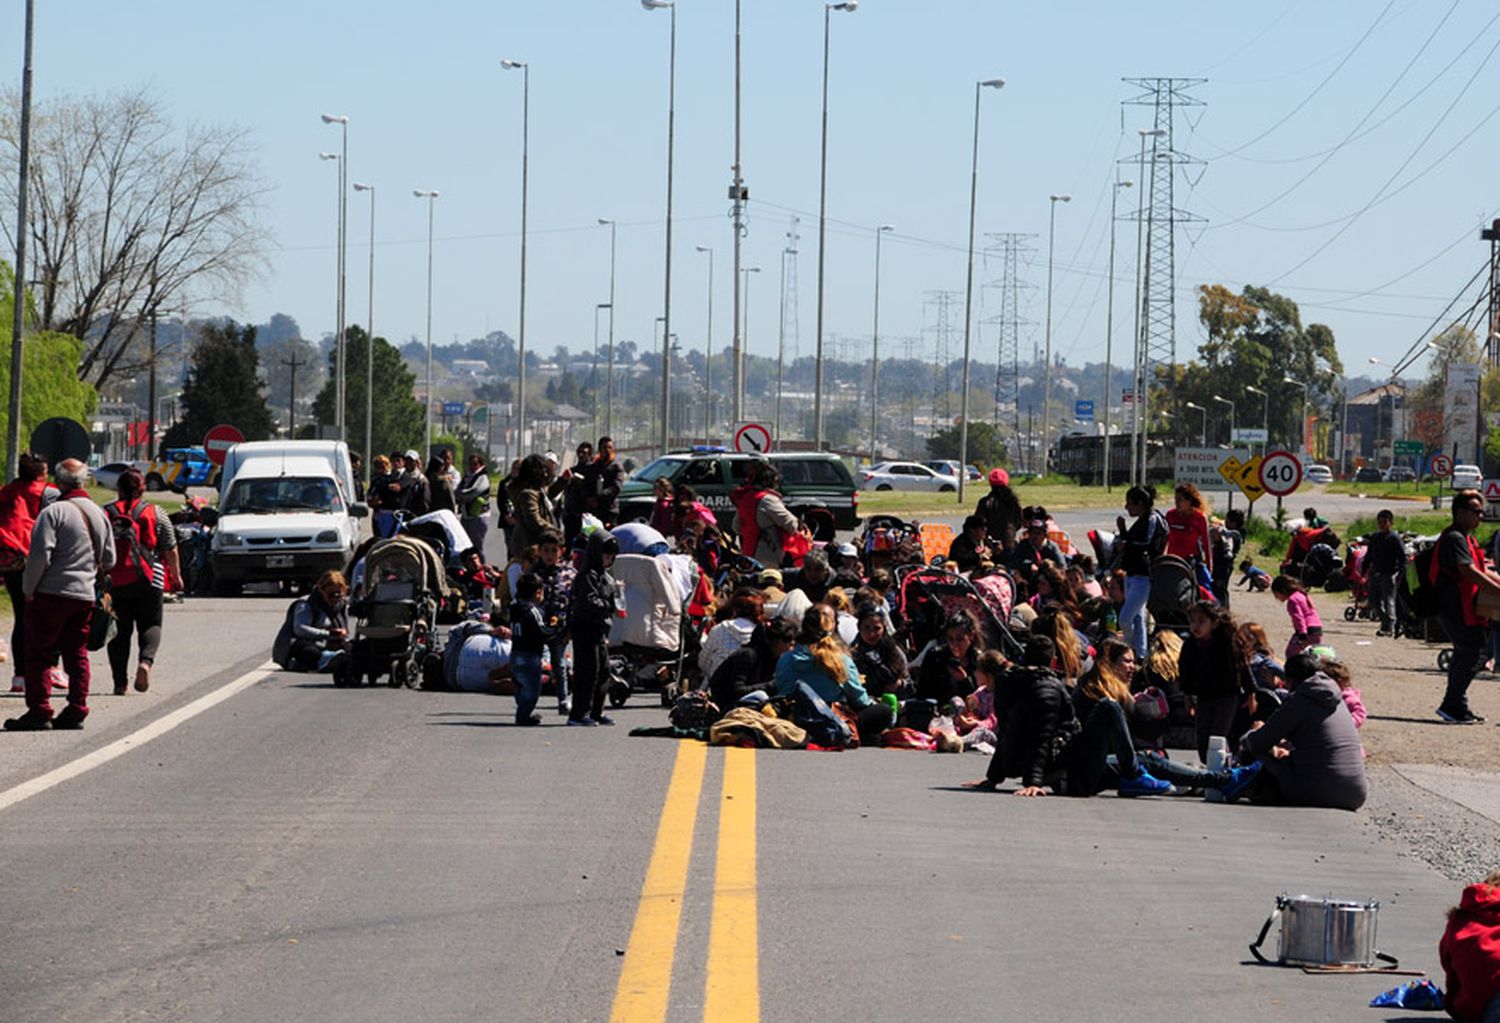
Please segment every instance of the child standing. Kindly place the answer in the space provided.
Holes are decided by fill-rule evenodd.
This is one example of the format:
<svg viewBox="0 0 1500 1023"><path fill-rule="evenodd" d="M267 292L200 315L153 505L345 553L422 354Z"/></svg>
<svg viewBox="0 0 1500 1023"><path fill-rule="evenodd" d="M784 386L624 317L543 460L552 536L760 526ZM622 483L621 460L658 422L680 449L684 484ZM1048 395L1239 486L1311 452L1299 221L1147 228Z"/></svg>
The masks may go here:
<svg viewBox="0 0 1500 1023"><path fill-rule="evenodd" d="M533 570L542 583L543 594L540 602L546 624L551 633L546 645L551 666L551 675L557 695L559 715L566 716L570 711L567 650L569 645L568 619L573 587L578 572L572 563L563 557L562 536L554 530L547 530L542 533L538 548L539 556Z"/></svg>
<svg viewBox="0 0 1500 1023"><path fill-rule="evenodd" d="M568 618L573 637L574 661L571 705L567 724L574 726L612 725L614 721L602 713L610 682L607 641L613 618L624 610L617 607L615 586L609 570L619 552L618 541L606 531L599 530L590 535L582 567L574 582Z"/></svg>
<svg viewBox="0 0 1500 1023"><path fill-rule="evenodd" d="M544 585L535 574L525 573L517 582L515 597L510 607L511 657L511 675L516 684L516 725L521 726L538 726L543 720L533 712L540 696L542 654L553 632L547 625L539 605Z"/></svg>
<svg viewBox="0 0 1500 1023"><path fill-rule="evenodd" d="M1496 871L1480 883L1468 886L1463 892L1460 903L1449 911L1447 928L1439 943L1440 960L1445 972L1445 1008L1453 1019L1478 1023L1500 1019L1500 871Z"/></svg>
<svg viewBox="0 0 1500 1023"><path fill-rule="evenodd" d="M1281 575L1274 580L1271 587L1274 597L1285 604L1293 629L1293 635L1286 648L1285 655L1287 661L1311 647L1321 645L1323 633L1321 620L1308 594L1300 582L1289 576Z"/></svg>

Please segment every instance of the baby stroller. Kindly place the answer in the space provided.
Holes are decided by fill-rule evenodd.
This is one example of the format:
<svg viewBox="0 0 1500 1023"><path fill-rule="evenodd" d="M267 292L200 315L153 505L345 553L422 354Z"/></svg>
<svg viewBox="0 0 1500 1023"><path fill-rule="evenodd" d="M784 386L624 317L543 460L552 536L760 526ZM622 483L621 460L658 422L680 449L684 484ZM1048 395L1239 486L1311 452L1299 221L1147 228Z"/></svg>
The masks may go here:
<svg viewBox="0 0 1500 1023"><path fill-rule="evenodd" d="M986 598L967 577L935 567L919 567L901 575L898 608L908 627L908 644L913 654L921 653L933 640L940 640L944 623L953 613L962 610L970 612L980 624L986 648L998 650L1008 658L1018 660L1024 652L1022 646Z"/></svg>
<svg viewBox="0 0 1500 1023"><path fill-rule="evenodd" d="M1158 626L1178 631L1185 629L1187 625L1186 613L1189 608L1204 598L1196 577L1194 566L1184 559L1171 555L1162 554L1151 563L1150 584L1147 601L1147 610Z"/></svg>
<svg viewBox="0 0 1500 1023"><path fill-rule="evenodd" d="M365 558L365 596L351 606L356 621L346 685L358 685L366 676L373 685L382 675L388 675L390 687L416 688L422 683L425 661L436 652L436 617L445 588L445 572L435 549L416 537L399 536L373 544Z"/></svg>
<svg viewBox="0 0 1500 1023"><path fill-rule="evenodd" d="M612 677L608 696L612 707L622 707L634 691L658 690L663 706L671 706L683 685L685 675L696 662L695 634L679 584L666 560L650 556L621 554L609 571L624 593L625 614L612 622L608 639Z"/></svg>
<svg viewBox="0 0 1500 1023"><path fill-rule="evenodd" d="M893 515L876 515L866 519L857 546L867 575L878 568L890 569L897 565L919 563L923 560L921 532L918 524L903 521Z"/></svg>
<svg viewBox="0 0 1500 1023"><path fill-rule="evenodd" d="M1300 581L1306 590L1323 587L1333 590L1337 587L1336 575L1344 564L1333 547L1324 543L1317 543L1309 549L1300 567Z"/></svg>
<svg viewBox="0 0 1500 1023"><path fill-rule="evenodd" d="M1348 557L1345 561L1342 573L1344 585L1350 592L1351 601L1344 609L1344 617L1346 621L1371 620L1378 617L1378 612L1370 603L1370 589L1368 580L1362 570L1366 547L1361 540L1351 540L1347 546ZM1336 591L1334 586L1331 582L1327 588L1331 591Z"/></svg>

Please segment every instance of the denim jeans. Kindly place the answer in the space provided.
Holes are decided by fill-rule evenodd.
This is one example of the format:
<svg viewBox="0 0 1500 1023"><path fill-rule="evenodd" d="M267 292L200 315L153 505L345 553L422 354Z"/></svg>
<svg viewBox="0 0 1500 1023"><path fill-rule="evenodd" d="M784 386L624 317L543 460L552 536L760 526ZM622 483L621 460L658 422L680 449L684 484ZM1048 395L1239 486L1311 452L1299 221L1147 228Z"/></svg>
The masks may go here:
<svg viewBox="0 0 1500 1023"><path fill-rule="evenodd" d="M541 658L540 654L522 653L512 653L510 664L511 675L516 685L516 715L518 720L524 720L533 713L539 698L541 683Z"/></svg>
<svg viewBox="0 0 1500 1023"><path fill-rule="evenodd" d="M550 641L547 645L551 667L551 675L557 695L559 712L563 714L569 706L569 667L566 657L569 641L566 637Z"/></svg>
<svg viewBox="0 0 1500 1023"><path fill-rule="evenodd" d="M1123 708L1115 700L1105 699L1097 703L1068 749L1067 792L1075 796L1091 796L1105 789L1115 787L1122 778L1132 777L1137 772L1137 762Z"/></svg>
<svg viewBox="0 0 1500 1023"><path fill-rule="evenodd" d="M1396 620L1396 596L1400 574L1384 573L1382 574L1372 574L1369 579L1369 586L1371 601L1380 621L1382 629L1391 630Z"/></svg>
<svg viewBox="0 0 1500 1023"><path fill-rule="evenodd" d="M1149 634L1147 625L1146 610L1150 589L1150 580L1148 576L1132 576L1126 576L1124 587L1125 598L1119 617L1125 640L1134 650L1138 659L1142 661L1146 658Z"/></svg>

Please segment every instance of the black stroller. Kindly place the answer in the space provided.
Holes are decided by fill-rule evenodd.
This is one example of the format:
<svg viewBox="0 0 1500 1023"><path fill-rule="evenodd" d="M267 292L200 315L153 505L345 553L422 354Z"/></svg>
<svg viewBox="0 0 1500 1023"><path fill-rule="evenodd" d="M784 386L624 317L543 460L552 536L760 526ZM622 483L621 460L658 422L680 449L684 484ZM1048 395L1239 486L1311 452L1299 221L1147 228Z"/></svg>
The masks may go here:
<svg viewBox="0 0 1500 1023"><path fill-rule="evenodd" d="M1147 601L1147 609L1157 626L1179 631L1186 629L1188 608L1205 599L1197 581L1193 565L1184 559L1171 555L1160 555L1151 563L1150 586Z"/></svg>

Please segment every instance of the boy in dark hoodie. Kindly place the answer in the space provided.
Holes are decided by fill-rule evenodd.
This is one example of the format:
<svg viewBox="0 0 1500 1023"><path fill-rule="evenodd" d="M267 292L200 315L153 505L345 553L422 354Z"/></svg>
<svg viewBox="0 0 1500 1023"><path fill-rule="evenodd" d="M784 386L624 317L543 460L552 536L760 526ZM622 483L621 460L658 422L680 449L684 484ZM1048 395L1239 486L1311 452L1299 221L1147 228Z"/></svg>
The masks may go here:
<svg viewBox="0 0 1500 1023"><path fill-rule="evenodd" d="M600 530L590 535L582 566L573 585L568 621L573 637L574 661L571 704L568 721L569 726L613 725L614 721L602 712L609 685L609 672L607 639L611 624L618 611L614 581L608 572L619 552L618 542L607 532Z"/></svg>
<svg viewBox="0 0 1500 1023"><path fill-rule="evenodd" d="M539 604L543 591L543 583L537 575L527 572L518 579L515 598L510 607L511 653L511 675L516 684L516 724L520 726L538 726L543 721L534 711L540 695L542 653L555 632L546 622Z"/></svg>
<svg viewBox="0 0 1500 1023"><path fill-rule="evenodd" d="M1449 911L1447 927L1439 945L1440 962L1445 972L1445 1009L1454 1020L1482 1023L1500 1019L1500 871L1495 871L1482 882L1465 887L1460 904Z"/></svg>

